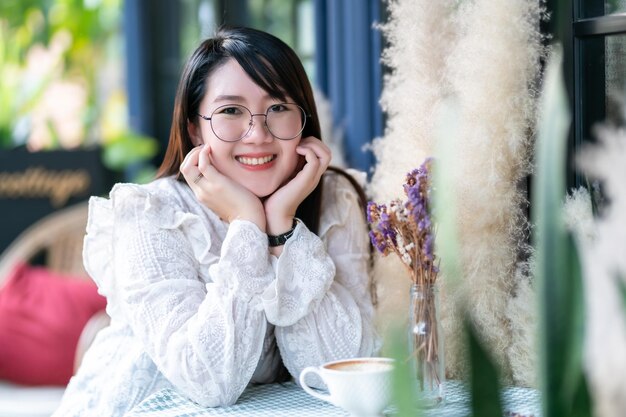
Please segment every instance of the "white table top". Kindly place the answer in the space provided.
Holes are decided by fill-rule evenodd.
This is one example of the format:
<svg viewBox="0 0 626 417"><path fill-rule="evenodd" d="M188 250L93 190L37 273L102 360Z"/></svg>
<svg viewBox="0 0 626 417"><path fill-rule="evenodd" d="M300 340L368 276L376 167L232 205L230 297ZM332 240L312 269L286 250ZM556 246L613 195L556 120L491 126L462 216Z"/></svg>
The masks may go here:
<svg viewBox="0 0 626 417"><path fill-rule="evenodd" d="M236 416L299 417L350 416L339 408L306 394L297 384L291 382L283 384L274 384L251 386L246 389L236 404L228 407L204 408L192 402L171 390L162 390L150 396L125 416L130 417L189 417L212 416ZM522 388L508 388L503 390L502 397L505 416L528 417L540 417L541 413L540 395L537 390ZM446 401L442 406L423 412L423 417L459 417L470 416L469 395L462 383L449 380L446 384ZM392 408L387 414L394 416Z"/></svg>
<svg viewBox="0 0 626 417"><path fill-rule="evenodd" d="M49 417L52 413L59 405L65 388L61 387L41 386L43 387L27 387L0 381L0 417Z"/></svg>

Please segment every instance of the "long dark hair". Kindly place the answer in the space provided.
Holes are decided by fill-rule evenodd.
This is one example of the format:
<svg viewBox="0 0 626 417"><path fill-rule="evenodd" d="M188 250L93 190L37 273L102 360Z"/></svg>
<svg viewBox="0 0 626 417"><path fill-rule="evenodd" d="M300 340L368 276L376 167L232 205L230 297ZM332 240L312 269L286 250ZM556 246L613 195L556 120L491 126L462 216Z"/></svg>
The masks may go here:
<svg viewBox="0 0 626 417"><path fill-rule="evenodd" d="M288 96L305 110L307 117L302 137L312 136L321 139L321 131L312 89L302 63L294 51L284 42L271 34L250 28L220 28L214 37L204 40L189 58L183 70L176 94L173 117L168 146L162 163L157 174L157 178L174 175L181 181L185 180L178 170L184 158L194 146L187 128L187 122L198 123L199 106L206 93L207 79L220 66L230 59L235 59L251 79L271 96L282 101ZM296 214L314 234L318 231L322 190L322 180L317 187L300 205ZM350 179L346 174L340 171L340 173ZM357 190L363 196L359 186Z"/></svg>

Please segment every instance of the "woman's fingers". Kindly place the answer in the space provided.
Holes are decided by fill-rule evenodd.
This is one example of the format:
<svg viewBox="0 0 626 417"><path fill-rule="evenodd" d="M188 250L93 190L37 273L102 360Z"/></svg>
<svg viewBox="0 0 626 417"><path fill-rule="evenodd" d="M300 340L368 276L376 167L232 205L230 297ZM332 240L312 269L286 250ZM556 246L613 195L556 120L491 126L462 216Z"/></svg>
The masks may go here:
<svg viewBox="0 0 626 417"><path fill-rule="evenodd" d="M319 160L317 156L314 151L310 147L304 146L299 146L296 148L296 152L301 155L305 157L305 164L303 167L302 172L314 174L317 170L319 165Z"/></svg>
<svg viewBox="0 0 626 417"><path fill-rule="evenodd" d="M330 162L332 154L329 148L324 143L317 139L312 137L310 137L303 140L296 149L296 152L304 156L306 161L303 171L308 169L315 177L319 178L326 170Z"/></svg>
<svg viewBox="0 0 626 417"><path fill-rule="evenodd" d="M302 202L315 188L318 184L329 163L331 154L329 148L319 140L313 137L309 137L302 140L296 148L296 153L304 157L305 163L302 169L297 173L293 179L280 188L265 201L265 212L267 217L268 229L273 230L275 224L279 227L284 224L285 219L291 219Z"/></svg>
<svg viewBox="0 0 626 417"><path fill-rule="evenodd" d="M198 200L204 205L215 212L219 217L228 221L239 218L251 221L258 225L261 230L265 230L265 217L261 201L249 191L240 185L221 174L211 163L211 147L205 144L191 150L181 164L180 170Z"/></svg>
<svg viewBox="0 0 626 417"><path fill-rule="evenodd" d="M186 155L180 167L180 171L189 185L193 184L201 173L198 168L198 164L200 152L200 147L195 147Z"/></svg>
<svg viewBox="0 0 626 417"><path fill-rule="evenodd" d="M218 175L217 170L212 166L210 158L211 148L207 145L202 145L191 150L185 158L181 165L180 169L188 184L193 187L198 185L201 181L203 177L210 179L213 179L215 175Z"/></svg>
<svg viewBox="0 0 626 417"><path fill-rule="evenodd" d="M201 173L202 173L206 176L212 175L216 173L216 169L213 166L211 162L211 150L209 145L205 145L201 147L198 159L198 167Z"/></svg>
<svg viewBox="0 0 626 417"><path fill-rule="evenodd" d="M298 200L296 206L316 187L327 167L330 160L330 151L326 145L316 138L310 137L302 140L296 148L296 153L304 157L305 163L303 167L288 184L283 187L290 191L295 200Z"/></svg>
<svg viewBox="0 0 626 417"><path fill-rule="evenodd" d="M312 137L308 137L302 141L299 145L299 147L310 148L318 159L322 165L327 166L330 161L331 157L331 151L324 143L317 139Z"/></svg>

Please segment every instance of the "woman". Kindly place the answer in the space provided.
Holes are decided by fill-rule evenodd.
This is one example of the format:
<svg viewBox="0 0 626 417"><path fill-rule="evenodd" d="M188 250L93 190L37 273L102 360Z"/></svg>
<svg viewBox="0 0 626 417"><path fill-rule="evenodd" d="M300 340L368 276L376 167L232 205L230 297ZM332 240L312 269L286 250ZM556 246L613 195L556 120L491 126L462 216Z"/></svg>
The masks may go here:
<svg viewBox="0 0 626 417"><path fill-rule="evenodd" d="M251 28L221 29L214 38L204 41L187 61L178 89L169 144L157 180L147 185L117 184L107 199L92 197L84 251L85 266L107 299L111 325L99 333L75 377L70 382L56 416L85 415L120 416L154 392L164 388L174 389L200 405L211 407L234 403L249 383L272 382L297 375L305 367L340 358L372 355L374 348L371 299L368 282L369 242L358 194L346 175L326 170L331 154L320 138L320 129L310 84L296 54L279 39Z"/></svg>

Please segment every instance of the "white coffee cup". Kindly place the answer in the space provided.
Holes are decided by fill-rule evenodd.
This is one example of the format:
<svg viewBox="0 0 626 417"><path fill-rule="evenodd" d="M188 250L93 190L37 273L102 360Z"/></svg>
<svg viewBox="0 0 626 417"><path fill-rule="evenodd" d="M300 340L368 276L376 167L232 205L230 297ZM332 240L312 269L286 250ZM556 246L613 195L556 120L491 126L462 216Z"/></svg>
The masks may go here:
<svg viewBox="0 0 626 417"><path fill-rule="evenodd" d="M316 367L308 367L303 370L299 377L300 384L306 392L315 397L333 404L349 412L354 416L363 417L376 417L381 416L383 411L391 403L391 389L393 365L393 359L376 357L368 358L354 358L330 362ZM323 394L314 390L304 382L307 374L316 374L321 378L328 388L329 394Z"/></svg>

